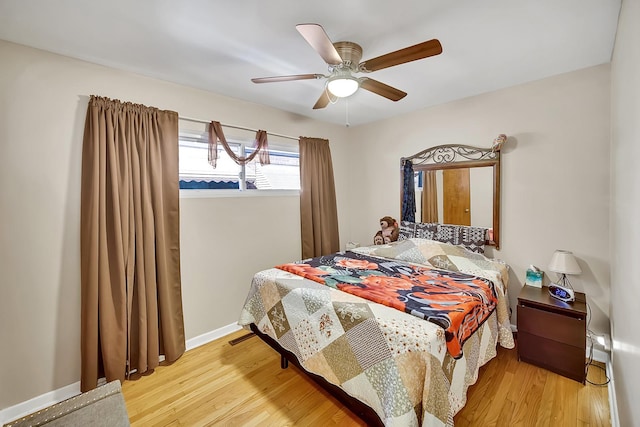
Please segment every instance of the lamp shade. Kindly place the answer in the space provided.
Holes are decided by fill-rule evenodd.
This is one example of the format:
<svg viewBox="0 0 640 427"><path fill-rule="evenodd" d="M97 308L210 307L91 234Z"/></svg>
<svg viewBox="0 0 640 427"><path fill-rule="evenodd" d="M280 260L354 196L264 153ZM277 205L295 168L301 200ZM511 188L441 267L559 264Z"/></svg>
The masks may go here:
<svg viewBox="0 0 640 427"><path fill-rule="evenodd" d="M572 252L564 250L556 250L553 255L549 267L550 270L556 273L565 274L581 274L581 269L576 260Z"/></svg>
<svg viewBox="0 0 640 427"><path fill-rule="evenodd" d="M352 76L339 75L329 79L327 84L327 88L334 96L339 97L346 97L350 96L355 93L359 86L358 80Z"/></svg>

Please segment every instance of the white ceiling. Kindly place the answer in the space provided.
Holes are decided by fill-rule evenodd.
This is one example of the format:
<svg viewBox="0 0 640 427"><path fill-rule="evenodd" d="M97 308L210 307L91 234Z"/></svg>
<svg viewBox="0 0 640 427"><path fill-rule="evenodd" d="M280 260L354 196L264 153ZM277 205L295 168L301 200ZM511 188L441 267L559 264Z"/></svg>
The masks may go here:
<svg viewBox="0 0 640 427"><path fill-rule="evenodd" d="M98 1L76 0L0 0L0 38L57 53L274 107L323 121L354 126L561 73L610 62L614 43L621 0L421 0L329 0L310 2L299 0L118 0ZM444 49L441 55L377 71L367 76L407 92L405 99L395 102L363 90L322 110L311 109L324 88L324 79L255 84L249 80L256 77L311 73L328 74L326 64L294 28L299 23L320 23L333 42L345 40L361 44L365 60L433 38L439 39Z"/></svg>

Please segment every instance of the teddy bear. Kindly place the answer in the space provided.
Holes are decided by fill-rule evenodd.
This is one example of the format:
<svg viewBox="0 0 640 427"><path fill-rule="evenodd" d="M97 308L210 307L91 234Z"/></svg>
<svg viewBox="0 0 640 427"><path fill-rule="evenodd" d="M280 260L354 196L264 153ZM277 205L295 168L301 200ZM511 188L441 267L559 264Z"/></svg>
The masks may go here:
<svg viewBox="0 0 640 427"><path fill-rule="evenodd" d="M380 219L380 224L381 230L378 231L374 237L374 244L378 245L392 242L398 240L399 233L399 229L397 221L393 218L389 216L386 216Z"/></svg>

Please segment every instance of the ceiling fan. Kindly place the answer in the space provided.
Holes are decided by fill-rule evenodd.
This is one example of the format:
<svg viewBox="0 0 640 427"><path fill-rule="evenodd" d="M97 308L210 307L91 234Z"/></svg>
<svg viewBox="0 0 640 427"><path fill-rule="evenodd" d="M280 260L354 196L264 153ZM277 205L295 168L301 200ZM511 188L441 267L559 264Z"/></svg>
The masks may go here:
<svg viewBox="0 0 640 427"><path fill-rule="evenodd" d="M250 79L255 83L264 83L313 79L328 79L325 89L312 109L319 109L324 108L331 102L335 102L337 98L351 96L359 87L394 101L404 98L407 93L376 80L366 77L355 77L354 73L367 73L440 54L443 50L440 42L436 39L429 40L415 45L360 62L363 52L361 46L353 42L348 41L332 42L321 25L309 23L296 25L297 30L318 53L328 65L329 75L319 74L304 74L256 78Z"/></svg>

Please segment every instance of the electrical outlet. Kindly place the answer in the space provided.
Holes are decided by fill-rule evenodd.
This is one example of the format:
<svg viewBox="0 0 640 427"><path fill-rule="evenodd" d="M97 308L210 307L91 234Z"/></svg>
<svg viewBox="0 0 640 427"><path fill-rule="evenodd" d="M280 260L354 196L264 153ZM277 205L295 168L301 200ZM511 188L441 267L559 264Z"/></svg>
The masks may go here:
<svg viewBox="0 0 640 427"><path fill-rule="evenodd" d="M596 336L596 340L600 346L601 345L604 349L606 351L610 351L610 340L609 335L605 334L603 335L598 335Z"/></svg>
<svg viewBox="0 0 640 427"><path fill-rule="evenodd" d="M611 345L610 338L608 334L597 334L589 330L588 334L591 339L593 343L597 345L606 351L610 351L611 347Z"/></svg>

